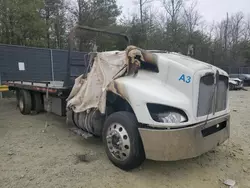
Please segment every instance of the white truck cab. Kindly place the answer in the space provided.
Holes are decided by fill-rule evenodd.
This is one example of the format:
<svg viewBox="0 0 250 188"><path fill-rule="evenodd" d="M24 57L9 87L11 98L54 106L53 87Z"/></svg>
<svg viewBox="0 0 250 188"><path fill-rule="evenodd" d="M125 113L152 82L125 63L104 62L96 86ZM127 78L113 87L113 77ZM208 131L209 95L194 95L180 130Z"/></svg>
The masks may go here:
<svg viewBox="0 0 250 188"><path fill-rule="evenodd" d="M229 138L229 120L228 87L228 74L224 71L216 67L177 53L156 53L159 72L139 71L136 77L121 77L115 81L126 90L125 95L133 109L138 122L142 124L139 130L145 152L146 158L156 160L176 160L194 157L198 156L205 152L209 151Z"/></svg>
<svg viewBox="0 0 250 188"><path fill-rule="evenodd" d="M144 50L134 46L129 46L129 39L126 35L77 25L70 34L69 39L73 39L74 33L79 29L123 37L128 43L127 48L123 51L96 52L91 54L90 65L91 69L87 75L82 75L75 80L74 86L67 100L67 122L72 123L80 130L89 134L102 137L107 155L111 162L118 167L125 170L136 168L146 159L165 161L179 160L196 157L208 151L221 144L229 138L230 133L229 96L229 78L226 72L216 67L181 54L163 51Z"/></svg>
<svg viewBox="0 0 250 188"><path fill-rule="evenodd" d="M101 136L105 145L107 155L112 162L121 169L128 170L137 167L143 162L145 158L154 160L165 161L179 160L196 157L208 151L221 144L228 139L230 134L228 94L228 74L224 71L214 66L177 53L162 52L158 53L154 53L143 51L144 58L142 58L139 70L134 74L123 75L111 81L103 91L107 91L106 111L102 114L96 110L88 110L88 112L75 113L68 116L73 118L74 122L79 128L97 136ZM86 81L88 86L94 75L98 78L97 69L93 64L94 71L90 72ZM146 67L148 56L151 57L150 68ZM103 58L103 53L97 53L97 59ZM93 90L90 98L96 98ZM98 84L101 79L98 79L92 83ZM118 54L120 52L108 52L108 56L113 53ZM85 88L84 92L88 91L91 93L90 89ZM90 106L91 101L84 100ZM103 79L108 79L106 74ZM89 94L86 95L88 99Z"/></svg>

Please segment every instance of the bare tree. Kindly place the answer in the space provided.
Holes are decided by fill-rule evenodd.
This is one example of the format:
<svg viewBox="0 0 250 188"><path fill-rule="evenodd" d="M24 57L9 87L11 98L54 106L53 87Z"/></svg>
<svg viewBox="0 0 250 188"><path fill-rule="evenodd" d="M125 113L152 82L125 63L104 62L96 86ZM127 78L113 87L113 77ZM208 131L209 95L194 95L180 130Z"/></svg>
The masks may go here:
<svg viewBox="0 0 250 188"><path fill-rule="evenodd" d="M145 5L146 5L153 2L155 0L137 0L136 3L137 4L139 4L140 16L140 21L141 35L144 36L146 42L147 38L147 34L146 34L147 32L145 26L145 17L148 15L144 15Z"/></svg>
<svg viewBox="0 0 250 188"><path fill-rule="evenodd" d="M143 24L143 10L145 5L153 2L155 0L136 0L133 2L137 5L139 5L140 15L140 20L142 26Z"/></svg>
<svg viewBox="0 0 250 188"><path fill-rule="evenodd" d="M216 43L217 49L217 53L219 52L221 53L220 57L220 61L222 62L224 61L228 61L229 55L228 51L229 47L229 43L230 35L229 36L230 30L230 24L231 24L227 12L226 17L226 19L221 21L221 22L216 25L215 28L216 33L215 34L215 38L214 43Z"/></svg>
<svg viewBox="0 0 250 188"><path fill-rule="evenodd" d="M196 11L197 1L193 1L190 6L189 6L185 8L184 9L184 13L183 17L184 19L184 23L186 27L189 32L189 34L192 34L194 31L196 27L197 25L198 27L199 22L201 18L201 17L197 10Z"/></svg>
<svg viewBox="0 0 250 188"><path fill-rule="evenodd" d="M152 3L154 1L152 0L139 0L140 11L140 15L141 25L143 25L143 6L149 3Z"/></svg>
<svg viewBox="0 0 250 188"><path fill-rule="evenodd" d="M175 51L179 51L180 45L180 37L178 37L178 33L180 29L180 24L178 21L178 20L180 16L181 10L183 6L183 0L162 0L163 5L166 12L166 16L168 21L166 26L167 26L167 37L170 44L171 44L170 49L171 50Z"/></svg>
<svg viewBox="0 0 250 188"><path fill-rule="evenodd" d="M239 44L240 41L243 37L243 30L244 32L243 25L244 21L243 23L244 16L242 12L239 12L231 16L230 23L230 28L229 32L231 40L230 40L229 44L231 48L230 58L232 61L232 63L237 63L235 62L239 61L239 51L240 53Z"/></svg>
<svg viewBox="0 0 250 188"><path fill-rule="evenodd" d="M228 14L227 12L227 17L225 22L224 35L224 50L227 57L227 51L228 47L227 49L228 39L228 33L229 19Z"/></svg>
<svg viewBox="0 0 250 188"><path fill-rule="evenodd" d="M197 10L196 11L197 1L193 1L190 6L186 7L184 7L184 11L183 16L184 24L188 32L187 40L188 48L189 50L191 45L193 47L192 50L194 55L194 45L192 40L192 36L195 30L198 25L201 18L201 17ZM188 54L190 54L189 51L188 49Z"/></svg>
<svg viewBox="0 0 250 188"><path fill-rule="evenodd" d="M242 36L243 32L243 22L244 16L242 12L239 12L237 13L231 17L231 21L230 19L231 25L231 29L230 27L231 31L232 43L234 45L238 44L239 41Z"/></svg>
<svg viewBox="0 0 250 188"><path fill-rule="evenodd" d="M177 20L179 16L180 11L183 5L183 0L163 0L163 5L168 15L169 17L170 15L170 20L172 23L177 22Z"/></svg>
<svg viewBox="0 0 250 188"><path fill-rule="evenodd" d="M245 42L246 41L250 40L250 15L244 23L244 27L243 29L244 31L243 30L244 34L243 32L244 37Z"/></svg>

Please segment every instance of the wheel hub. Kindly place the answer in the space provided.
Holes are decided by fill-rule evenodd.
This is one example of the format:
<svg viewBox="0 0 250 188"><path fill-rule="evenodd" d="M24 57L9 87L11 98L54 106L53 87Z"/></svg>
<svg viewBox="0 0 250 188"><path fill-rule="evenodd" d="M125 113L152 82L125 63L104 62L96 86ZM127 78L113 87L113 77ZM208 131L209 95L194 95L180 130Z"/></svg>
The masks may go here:
<svg viewBox="0 0 250 188"><path fill-rule="evenodd" d="M121 140L121 136L116 132L114 132L114 134L111 138L111 142L113 147L117 149L121 148L119 147L121 142L122 142Z"/></svg>
<svg viewBox="0 0 250 188"><path fill-rule="evenodd" d="M130 150L130 140L128 136L128 134L124 127L121 124L115 123L109 126L107 133L107 137L106 137L108 148L111 154L118 160L122 161L126 160L129 156Z"/></svg>

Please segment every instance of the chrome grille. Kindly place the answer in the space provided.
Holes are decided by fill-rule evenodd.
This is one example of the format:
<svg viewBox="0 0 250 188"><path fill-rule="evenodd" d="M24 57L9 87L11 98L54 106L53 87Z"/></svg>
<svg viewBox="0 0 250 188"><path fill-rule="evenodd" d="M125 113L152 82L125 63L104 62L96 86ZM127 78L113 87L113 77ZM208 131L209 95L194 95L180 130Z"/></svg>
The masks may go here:
<svg viewBox="0 0 250 188"><path fill-rule="evenodd" d="M215 108L215 112L218 112L226 109L227 103L227 99L228 95L227 97L228 91L227 93L228 85L228 77L221 75L220 74L219 79L218 86L216 92L216 97L215 99L216 103Z"/></svg>
<svg viewBox="0 0 250 188"><path fill-rule="evenodd" d="M224 110L226 109L227 101L228 77L219 74L219 78L218 83L216 88L214 88L215 86L214 87L215 78L213 73L209 73L202 77L201 76L199 87L198 103L197 110L197 117L205 116L206 115Z"/></svg>
<svg viewBox="0 0 250 188"><path fill-rule="evenodd" d="M210 97L213 91L214 78L214 74L212 73L210 73L206 75L202 77L201 76L199 87L198 105L197 111L197 115L198 117L206 115L208 113L210 114L212 112L212 108L208 109L208 104L209 104L211 100Z"/></svg>

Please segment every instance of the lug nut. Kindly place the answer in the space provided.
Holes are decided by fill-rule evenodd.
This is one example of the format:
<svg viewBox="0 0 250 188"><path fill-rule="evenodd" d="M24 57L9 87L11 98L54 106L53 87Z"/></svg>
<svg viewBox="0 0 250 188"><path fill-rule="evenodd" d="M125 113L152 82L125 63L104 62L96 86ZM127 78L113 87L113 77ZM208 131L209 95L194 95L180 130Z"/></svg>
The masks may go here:
<svg viewBox="0 0 250 188"><path fill-rule="evenodd" d="M109 135L105 138L108 139L109 139L113 136L111 135Z"/></svg>

